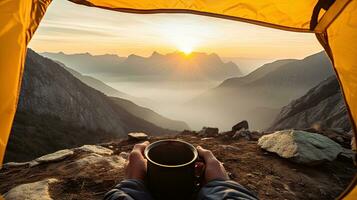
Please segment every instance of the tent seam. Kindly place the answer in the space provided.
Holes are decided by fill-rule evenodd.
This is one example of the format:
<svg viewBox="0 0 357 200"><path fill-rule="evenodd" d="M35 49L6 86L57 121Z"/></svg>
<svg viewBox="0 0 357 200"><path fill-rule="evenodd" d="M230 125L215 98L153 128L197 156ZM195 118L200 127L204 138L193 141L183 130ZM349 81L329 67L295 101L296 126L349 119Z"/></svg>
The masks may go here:
<svg viewBox="0 0 357 200"><path fill-rule="evenodd" d="M339 0L341 1L336 1L326 12L322 17L318 24L316 26L314 30L317 33L323 33L335 20L342 12L348 5L353 0ZM338 10L335 10L336 9Z"/></svg>

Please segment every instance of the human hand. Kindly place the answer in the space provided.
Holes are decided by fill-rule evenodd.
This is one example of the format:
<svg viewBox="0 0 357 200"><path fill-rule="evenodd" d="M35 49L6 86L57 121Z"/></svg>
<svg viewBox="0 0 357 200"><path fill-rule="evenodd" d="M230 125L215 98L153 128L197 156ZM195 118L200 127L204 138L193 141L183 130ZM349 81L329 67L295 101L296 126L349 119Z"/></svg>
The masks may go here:
<svg viewBox="0 0 357 200"><path fill-rule="evenodd" d="M133 149L130 154L128 159L129 161L126 167L125 177L128 179L136 179L144 181L145 178L147 173L147 161L144 156L144 152L145 148L149 145L149 141L134 145Z"/></svg>
<svg viewBox="0 0 357 200"><path fill-rule="evenodd" d="M200 157L204 159L205 165L204 183L206 183L215 179L219 179L228 180L229 178L225 169L222 163L218 160L217 159L210 150L207 150L201 147L202 146L197 146L197 150Z"/></svg>

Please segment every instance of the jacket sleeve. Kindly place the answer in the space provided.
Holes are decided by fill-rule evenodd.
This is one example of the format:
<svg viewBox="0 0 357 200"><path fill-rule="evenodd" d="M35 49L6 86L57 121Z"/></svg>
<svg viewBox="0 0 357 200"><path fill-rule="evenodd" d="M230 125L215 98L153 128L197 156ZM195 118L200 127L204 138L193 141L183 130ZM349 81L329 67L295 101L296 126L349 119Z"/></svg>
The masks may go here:
<svg viewBox="0 0 357 200"><path fill-rule="evenodd" d="M104 197L104 200L153 200L153 199L142 181L134 179L127 179L129 180L124 180L107 193Z"/></svg>
<svg viewBox="0 0 357 200"><path fill-rule="evenodd" d="M234 181L230 180L213 180L208 183L202 188L201 189L198 195L198 200L227 200L225 199L234 200L257 200L257 197L248 190L246 189L242 186Z"/></svg>

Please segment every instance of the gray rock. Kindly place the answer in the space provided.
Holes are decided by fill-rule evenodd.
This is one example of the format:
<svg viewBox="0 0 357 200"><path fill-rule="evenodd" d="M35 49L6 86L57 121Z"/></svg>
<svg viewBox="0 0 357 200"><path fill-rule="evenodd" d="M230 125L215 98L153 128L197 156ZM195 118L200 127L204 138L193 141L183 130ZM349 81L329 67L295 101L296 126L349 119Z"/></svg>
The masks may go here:
<svg viewBox="0 0 357 200"><path fill-rule="evenodd" d="M73 150L66 149L64 150L60 150L53 153L42 156L36 159L34 160L39 163L43 163L54 162L62 160L74 154Z"/></svg>
<svg viewBox="0 0 357 200"><path fill-rule="evenodd" d="M217 128L207 127L203 127L201 131L198 134L199 136L204 137L214 137L218 135L219 129Z"/></svg>
<svg viewBox="0 0 357 200"><path fill-rule="evenodd" d="M249 128L248 122L245 120L242 121L238 123L232 127L232 131L235 132L243 129L248 130Z"/></svg>
<svg viewBox="0 0 357 200"><path fill-rule="evenodd" d="M338 155L342 152L343 148L339 144L328 138L324 136L319 134L302 131L290 130L283 130L267 135L262 136L259 140L258 143L259 146L267 151L277 153L281 157L289 159L294 162L309 165L314 165L319 164L325 161L331 161L335 160Z"/></svg>
<svg viewBox="0 0 357 200"><path fill-rule="evenodd" d="M29 166L29 162L9 162L4 164L3 163L3 168L7 168L18 167Z"/></svg>
<svg viewBox="0 0 357 200"><path fill-rule="evenodd" d="M68 164L64 167L62 169L62 173L67 174L75 174L75 176L80 177L89 177L94 176L97 172L97 170L115 171L116 170L123 169L125 165L126 161L122 156L113 155L109 156L104 156L94 153L89 153L91 154L87 154L83 157Z"/></svg>
<svg viewBox="0 0 357 200"><path fill-rule="evenodd" d="M78 148L75 149L87 152L95 153L101 155L112 155L113 153L114 152L110 149L97 145L84 145Z"/></svg>
<svg viewBox="0 0 357 200"><path fill-rule="evenodd" d="M88 166L94 166L100 164L105 163L113 168L121 168L124 166L125 160L123 157L119 156L114 156L106 157L93 153L91 153L85 157L75 161L76 165L80 168L84 168Z"/></svg>
<svg viewBox="0 0 357 200"><path fill-rule="evenodd" d="M128 139L132 141L148 140L146 139L148 139L148 135L144 133L140 132L132 132L134 133L129 133L128 135Z"/></svg>
<svg viewBox="0 0 357 200"><path fill-rule="evenodd" d="M7 200L40 200L38 199L45 200L52 200L52 199L49 192L49 185L53 183L58 182L58 180L53 178L49 178L51 179L46 179L41 181L25 184L19 185L11 189L11 190L4 194L4 198Z"/></svg>
<svg viewBox="0 0 357 200"><path fill-rule="evenodd" d="M228 132L223 132L219 133L219 136L226 138L230 138L234 136L235 132L236 131L226 131Z"/></svg>
<svg viewBox="0 0 357 200"><path fill-rule="evenodd" d="M249 130L241 129L243 130L236 131L236 132L233 136L232 138L235 139L243 138L247 140L251 140L252 137L250 132Z"/></svg>

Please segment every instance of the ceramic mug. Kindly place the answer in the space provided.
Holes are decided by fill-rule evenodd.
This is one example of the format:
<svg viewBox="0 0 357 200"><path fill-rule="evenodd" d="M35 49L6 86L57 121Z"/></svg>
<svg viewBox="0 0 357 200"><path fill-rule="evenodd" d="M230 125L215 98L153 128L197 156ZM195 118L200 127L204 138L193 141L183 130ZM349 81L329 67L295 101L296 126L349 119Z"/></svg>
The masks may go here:
<svg viewBox="0 0 357 200"><path fill-rule="evenodd" d="M196 162L199 162L197 149L194 146L186 142L178 140L161 140L148 145L145 150L144 154L147 160L147 182L149 190L155 199L190 199L194 196L198 186L198 180L199 178L195 172L195 168Z"/></svg>

